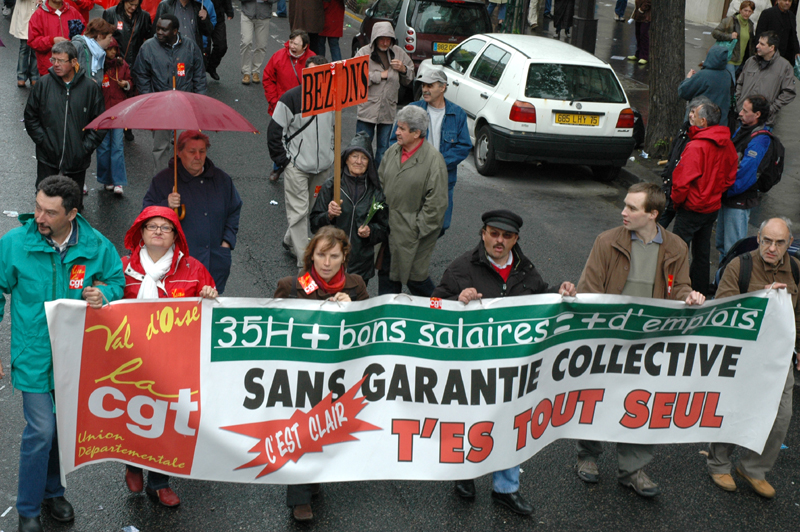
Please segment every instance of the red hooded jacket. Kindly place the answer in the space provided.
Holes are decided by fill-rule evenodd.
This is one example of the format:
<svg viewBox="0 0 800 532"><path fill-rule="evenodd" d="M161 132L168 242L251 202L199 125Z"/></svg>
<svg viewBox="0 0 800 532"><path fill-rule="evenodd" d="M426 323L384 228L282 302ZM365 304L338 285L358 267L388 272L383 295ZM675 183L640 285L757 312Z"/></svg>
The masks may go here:
<svg viewBox="0 0 800 532"><path fill-rule="evenodd" d="M126 281L123 299L136 299L145 274L139 257L140 249L144 245L141 234L141 229L150 218L161 217L170 221L176 229L175 233L174 250L172 265L163 280L163 287L159 287L160 298L197 297L204 286L210 286L215 288L215 284L208 270L198 261L187 255L188 246L178 218L174 211L166 207L152 206L144 208L126 234L124 242L126 249L132 250L132 255L121 258Z"/></svg>
<svg viewBox="0 0 800 532"><path fill-rule="evenodd" d="M135 95L136 93L128 64L119 52L119 47L117 44L118 56L113 62L106 57L104 68L104 76L102 84L102 90L105 102L106 111L128 98ZM124 81L130 82L130 90L124 91L115 80Z"/></svg>
<svg viewBox="0 0 800 532"><path fill-rule="evenodd" d="M75 19L79 20L86 26L86 21L75 7L65 2L62 7L60 16L56 14L54 9L45 1L35 10L28 23L28 45L36 52L37 66L40 76L47 74L50 67L51 48L54 44L54 37L62 37L71 41L69 21Z"/></svg>
<svg viewBox="0 0 800 532"><path fill-rule="evenodd" d="M268 113L272 115L279 99L286 91L301 84L302 72L308 59L316 54L308 47L300 57L296 59L289 54L289 42L287 41L284 48L275 53L270 59L264 69L262 79L262 83L268 103Z"/></svg>
<svg viewBox="0 0 800 532"><path fill-rule="evenodd" d="M730 137L730 130L724 126L718 125L700 129L693 125L688 131L689 140L672 175L673 182L671 197L677 207L699 213L711 213L721 209L721 195L735 183L738 165L738 157Z"/></svg>

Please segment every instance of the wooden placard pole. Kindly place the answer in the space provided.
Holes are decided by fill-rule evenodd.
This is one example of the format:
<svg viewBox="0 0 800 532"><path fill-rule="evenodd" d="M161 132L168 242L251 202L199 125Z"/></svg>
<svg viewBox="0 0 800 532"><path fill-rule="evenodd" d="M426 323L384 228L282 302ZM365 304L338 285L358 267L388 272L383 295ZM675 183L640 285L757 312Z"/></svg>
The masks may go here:
<svg viewBox="0 0 800 532"><path fill-rule="evenodd" d="M341 76L340 63L332 62L333 86L335 109L334 138L334 149L335 153L334 166L334 201L340 206L342 202L341 197L341 138L341 120L342 110L341 101L339 97L340 81Z"/></svg>

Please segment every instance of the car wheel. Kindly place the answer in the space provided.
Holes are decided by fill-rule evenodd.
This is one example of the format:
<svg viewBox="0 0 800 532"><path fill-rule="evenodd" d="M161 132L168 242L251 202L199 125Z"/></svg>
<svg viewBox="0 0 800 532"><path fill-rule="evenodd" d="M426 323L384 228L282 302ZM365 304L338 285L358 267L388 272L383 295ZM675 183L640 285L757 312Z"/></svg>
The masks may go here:
<svg viewBox="0 0 800 532"><path fill-rule="evenodd" d="M494 150L494 141L492 133L488 125L484 125L480 129L478 133L474 150L474 155L476 168L481 175L487 176L491 176L495 174L498 166L498 162L495 157Z"/></svg>
<svg viewBox="0 0 800 532"><path fill-rule="evenodd" d="M611 182L619 176L622 167L616 166L612 166L592 166L592 169L594 177L597 181L605 183Z"/></svg>

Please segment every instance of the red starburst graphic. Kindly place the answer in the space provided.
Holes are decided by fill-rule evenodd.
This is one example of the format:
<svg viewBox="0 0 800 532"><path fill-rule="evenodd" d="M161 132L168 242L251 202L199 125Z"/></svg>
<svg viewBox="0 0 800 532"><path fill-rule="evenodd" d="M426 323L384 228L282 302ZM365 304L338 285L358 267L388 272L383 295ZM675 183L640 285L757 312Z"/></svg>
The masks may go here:
<svg viewBox="0 0 800 532"><path fill-rule="evenodd" d="M262 477L278 470L290 460L296 463L305 453L322 452L325 445L358 440L352 433L383 429L355 417L367 406L366 400L363 396L355 398L356 393L366 378L365 376L334 403L331 392L307 413L298 410L288 419L283 419L223 427L223 429L260 440L249 451L259 455L236 470L264 466L256 478Z"/></svg>

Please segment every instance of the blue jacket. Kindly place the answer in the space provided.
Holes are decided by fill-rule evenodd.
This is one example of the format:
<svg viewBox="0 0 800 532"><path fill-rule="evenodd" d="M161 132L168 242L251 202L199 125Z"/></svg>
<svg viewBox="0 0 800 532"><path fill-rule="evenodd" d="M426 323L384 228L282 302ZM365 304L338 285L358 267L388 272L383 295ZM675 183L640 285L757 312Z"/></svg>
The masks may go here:
<svg viewBox="0 0 800 532"><path fill-rule="evenodd" d="M678 88L679 97L688 101L700 96L706 96L721 109L721 115L719 125L727 126L732 92L732 82L730 74L726 70L728 58L727 50L719 46L711 46L703 65L702 69L691 77L683 80ZM687 108L684 121L688 120L689 109Z"/></svg>
<svg viewBox="0 0 800 532"><path fill-rule="evenodd" d="M751 137L745 149L740 155L740 159L735 182L728 190L724 196L731 198L747 191L755 185L758 179L757 170L771 143L771 139L769 134L756 134L755 137ZM739 132L741 127L734 134L734 138Z"/></svg>
<svg viewBox="0 0 800 532"><path fill-rule="evenodd" d="M187 213L181 223L189 248L189 255L203 264L212 275L219 293L223 293L230 271L232 261L231 252L235 247L239 225L239 220L242 201L229 175L217 167L207 158L203 173L196 177L188 173L178 158L178 191ZM168 196L172 191L174 183L174 159L170 159L168 168L158 173L153 179L149 189L143 199L143 208L151 205L168 206ZM228 242L230 249L221 245L223 241Z"/></svg>
<svg viewBox="0 0 800 532"><path fill-rule="evenodd" d="M91 286L95 280L106 284L98 287L110 302L122 297L125 282L119 255L111 242L89 224L81 215L77 215L77 244L68 247L64 261L39 233L32 214L22 214L19 219L23 226L8 231L0 240L0 320L2 320L6 294L11 294L11 373L12 385L23 392L46 393L54 389L52 354L44 303L58 299L81 299L83 287ZM76 337L83 333L77 329Z"/></svg>
<svg viewBox="0 0 800 532"><path fill-rule="evenodd" d="M447 167L449 185L453 185L457 179L457 167L469 154L472 148L467 123L467 115L461 107L445 99L445 116L441 129L440 152L444 159ZM427 102L420 100L410 103L427 111ZM390 145L396 143L395 126L390 139Z"/></svg>

